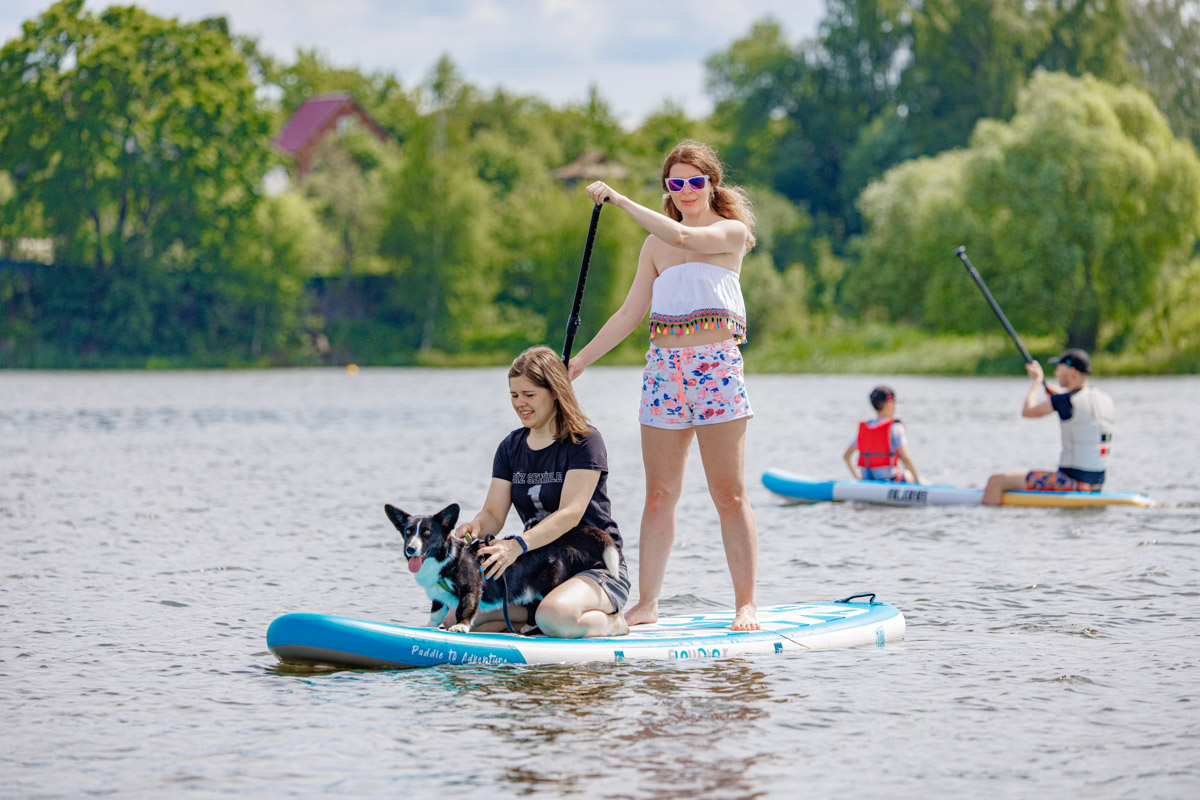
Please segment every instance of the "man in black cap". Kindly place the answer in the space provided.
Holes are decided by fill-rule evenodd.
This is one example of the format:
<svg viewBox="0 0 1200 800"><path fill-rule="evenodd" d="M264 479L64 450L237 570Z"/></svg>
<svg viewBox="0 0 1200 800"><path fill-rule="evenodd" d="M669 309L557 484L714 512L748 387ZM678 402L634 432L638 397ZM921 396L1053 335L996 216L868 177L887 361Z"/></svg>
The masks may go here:
<svg viewBox="0 0 1200 800"><path fill-rule="evenodd" d="M1026 364L1026 372L1032 380L1022 412L1023 417L1036 418L1057 413L1061 423L1062 445L1059 468L1055 471L1020 471L990 475L982 501L986 505L1000 505L1005 490L1096 492L1102 488L1111 446L1115 414L1113 402L1109 396L1087 383L1091 368L1090 358L1084 350L1071 348L1049 362L1055 366L1054 378L1063 389L1041 399L1044 375L1040 362L1033 361Z"/></svg>

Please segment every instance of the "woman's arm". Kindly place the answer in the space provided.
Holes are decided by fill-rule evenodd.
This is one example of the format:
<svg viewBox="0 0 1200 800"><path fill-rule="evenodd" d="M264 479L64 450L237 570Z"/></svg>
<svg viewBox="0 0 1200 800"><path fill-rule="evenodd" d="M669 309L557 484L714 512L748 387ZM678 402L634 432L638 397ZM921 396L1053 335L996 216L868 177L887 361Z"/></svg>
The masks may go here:
<svg viewBox="0 0 1200 800"><path fill-rule="evenodd" d="M511 482L493 477L482 508L471 521L459 525L454 533L462 539L467 533L476 538L498 534L503 527L511 504Z"/></svg>
<svg viewBox="0 0 1200 800"><path fill-rule="evenodd" d="M636 274L622 306L614 313L595 336L570 362L568 368L570 377L573 381L586 367L600 358L636 329L644 319L651 302L654 281L657 276L651 255L650 240L646 239L641 251Z"/></svg>
<svg viewBox="0 0 1200 800"><path fill-rule="evenodd" d="M521 535L529 551L549 544L579 524L602 475L599 470L572 469L567 471L563 483L559 507ZM489 578L497 578L526 551L513 539L499 539L479 549L485 576Z"/></svg>
<svg viewBox="0 0 1200 800"><path fill-rule="evenodd" d="M744 252L749 232L745 224L737 220L722 218L712 224L698 227L687 226L653 210L647 208L616 192L604 182L596 181L587 188L588 195L596 203L604 201L625 211L633 220L650 233L670 246L706 254L718 254L729 253L741 256Z"/></svg>

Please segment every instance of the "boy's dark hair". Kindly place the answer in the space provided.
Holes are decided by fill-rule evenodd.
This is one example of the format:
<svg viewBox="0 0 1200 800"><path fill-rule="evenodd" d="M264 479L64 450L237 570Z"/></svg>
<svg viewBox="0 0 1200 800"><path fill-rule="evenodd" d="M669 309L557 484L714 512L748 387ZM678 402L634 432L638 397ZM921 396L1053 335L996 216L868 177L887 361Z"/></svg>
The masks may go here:
<svg viewBox="0 0 1200 800"><path fill-rule="evenodd" d="M894 400L895 393L889 386L881 385L873 389L869 397L871 405L877 411L881 410L888 400Z"/></svg>

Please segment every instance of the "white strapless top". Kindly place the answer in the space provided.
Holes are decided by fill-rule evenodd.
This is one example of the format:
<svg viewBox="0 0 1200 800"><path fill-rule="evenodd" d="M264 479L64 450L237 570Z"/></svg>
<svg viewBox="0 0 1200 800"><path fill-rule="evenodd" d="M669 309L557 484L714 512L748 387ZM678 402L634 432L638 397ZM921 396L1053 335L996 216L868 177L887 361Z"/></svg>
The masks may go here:
<svg viewBox="0 0 1200 800"><path fill-rule="evenodd" d="M688 262L665 269L654 281L649 321L651 341L657 333L681 334L716 328L729 328L733 334L736 344L746 342L746 327L745 306L737 272L704 262Z"/></svg>

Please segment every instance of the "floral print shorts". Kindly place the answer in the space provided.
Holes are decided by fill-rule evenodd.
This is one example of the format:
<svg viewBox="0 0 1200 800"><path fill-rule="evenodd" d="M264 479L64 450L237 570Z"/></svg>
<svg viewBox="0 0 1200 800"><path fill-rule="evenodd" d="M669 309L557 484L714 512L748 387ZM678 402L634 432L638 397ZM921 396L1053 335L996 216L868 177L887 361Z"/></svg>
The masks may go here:
<svg viewBox="0 0 1200 800"><path fill-rule="evenodd" d="M735 341L731 338L715 343L696 347L662 348L652 345L646 353L647 363L644 374L639 423L656 428L675 429L725 422L753 416L745 388L742 355Z"/></svg>
<svg viewBox="0 0 1200 800"><path fill-rule="evenodd" d="M1099 492L1102 488L1102 484L1095 485L1081 482L1060 471L1042 471L1035 470L1027 472L1025 479L1027 491L1068 492Z"/></svg>

